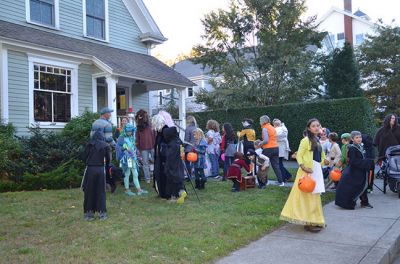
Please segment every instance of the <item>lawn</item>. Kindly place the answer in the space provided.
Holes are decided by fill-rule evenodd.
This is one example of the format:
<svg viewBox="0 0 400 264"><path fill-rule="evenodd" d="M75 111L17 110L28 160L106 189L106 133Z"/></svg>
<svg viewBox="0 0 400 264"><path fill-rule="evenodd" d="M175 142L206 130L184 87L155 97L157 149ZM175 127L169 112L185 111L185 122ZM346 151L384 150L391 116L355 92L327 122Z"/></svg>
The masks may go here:
<svg viewBox="0 0 400 264"><path fill-rule="evenodd" d="M223 182L209 181L204 191L198 191L201 203L196 200L191 187L189 187L189 199L182 206L159 199L149 186L144 187L151 192L145 197L126 197L120 187L114 195L107 194L107 202L109 219L103 222L98 221L88 222L82 220L82 210L83 194L79 189L67 190L6 193L0 194L0 251L2 263L205 263L227 255L232 251L245 245L283 224L278 218L290 189L268 185L266 190L252 189L238 193L230 193L231 182ZM324 202L333 199L332 193L323 196Z"/></svg>

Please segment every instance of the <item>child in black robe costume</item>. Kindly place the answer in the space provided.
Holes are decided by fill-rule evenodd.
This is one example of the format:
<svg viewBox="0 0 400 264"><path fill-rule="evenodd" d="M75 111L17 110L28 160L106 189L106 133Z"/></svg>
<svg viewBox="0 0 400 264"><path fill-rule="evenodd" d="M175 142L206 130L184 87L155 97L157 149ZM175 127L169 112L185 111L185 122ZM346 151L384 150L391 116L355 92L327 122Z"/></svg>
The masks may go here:
<svg viewBox="0 0 400 264"><path fill-rule="evenodd" d="M360 198L362 208L374 208L369 203L367 193L369 171L374 168L374 163L373 159L367 159L365 156L365 152L361 143L362 142L361 133L357 131L353 131L351 134L353 142L348 148L348 166L344 170L336 190L335 204L345 209L355 210L356 201Z"/></svg>
<svg viewBox="0 0 400 264"><path fill-rule="evenodd" d="M103 132L97 131L93 134L92 138L86 146L82 158L86 164L86 168L83 180L82 181L82 188L84 192L84 201L83 205L84 209L84 219L89 221L94 220L94 213L98 212L101 221L107 219L106 208L106 188L105 163L108 168L110 164L111 150L110 146L105 141Z"/></svg>

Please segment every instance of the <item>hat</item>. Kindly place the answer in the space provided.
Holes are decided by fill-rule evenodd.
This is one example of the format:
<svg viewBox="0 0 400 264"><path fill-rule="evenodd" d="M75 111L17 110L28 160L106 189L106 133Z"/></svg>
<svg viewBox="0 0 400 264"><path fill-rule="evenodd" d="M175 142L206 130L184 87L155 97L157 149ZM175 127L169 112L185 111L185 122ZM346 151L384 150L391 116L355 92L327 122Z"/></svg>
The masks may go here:
<svg viewBox="0 0 400 264"><path fill-rule="evenodd" d="M100 114L102 115L106 113L110 113L114 111L113 109L106 107L105 107L100 110Z"/></svg>
<svg viewBox="0 0 400 264"><path fill-rule="evenodd" d="M249 149L246 154L246 156L252 156L256 154L256 153L253 149Z"/></svg>
<svg viewBox="0 0 400 264"><path fill-rule="evenodd" d="M341 135L341 139L350 139L351 137L350 133L345 133Z"/></svg>

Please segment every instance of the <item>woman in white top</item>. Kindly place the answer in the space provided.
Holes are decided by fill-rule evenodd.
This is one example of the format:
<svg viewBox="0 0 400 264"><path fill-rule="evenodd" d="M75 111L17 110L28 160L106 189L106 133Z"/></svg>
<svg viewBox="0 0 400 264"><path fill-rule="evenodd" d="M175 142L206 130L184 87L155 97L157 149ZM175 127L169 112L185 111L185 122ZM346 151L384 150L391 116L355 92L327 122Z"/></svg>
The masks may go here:
<svg viewBox="0 0 400 264"><path fill-rule="evenodd" d="M279 146L279 165L284 182L288 181L292 176L288 170L284 167L283 163L283 159L288 160L290 150L289 146L288 135L288 131L284 123L283 123L278 119L273 119L273 124L277 133L277 142Z"/></svg>

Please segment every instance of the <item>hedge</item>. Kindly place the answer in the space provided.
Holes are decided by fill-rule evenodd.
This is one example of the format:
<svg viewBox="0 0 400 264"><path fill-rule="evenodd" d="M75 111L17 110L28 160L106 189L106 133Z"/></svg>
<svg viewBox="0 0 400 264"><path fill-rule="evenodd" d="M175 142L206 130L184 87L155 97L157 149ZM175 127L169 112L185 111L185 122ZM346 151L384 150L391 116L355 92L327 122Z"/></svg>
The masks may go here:
<svg viewBox="0 0 400 264"><path fill-rule="evenodd" d="M295 103L262 107L253 107L236 109L220 110L192 113L188 113L188 115L193 115L196 119L200 127L205 129L207 120L212 119L217 120L221 125L226 122L230 122L236 131L241 130L242 126L241 121L245 118L250 118L254 120L254 126L258 138L260 138L261 130L259 124L259 117L263 115L267 115L272 119L277 118L284 122L289 132L288 137L292 151L298 150L297 149L308 120L312 118L316 118L321 122L322 126L329 128L331 132L335 132L339 134L356 130L373 136L376 131L376 127L373 110L367 99L363 98L349 98L345 99L327 100L313 102Z"/></svg>

